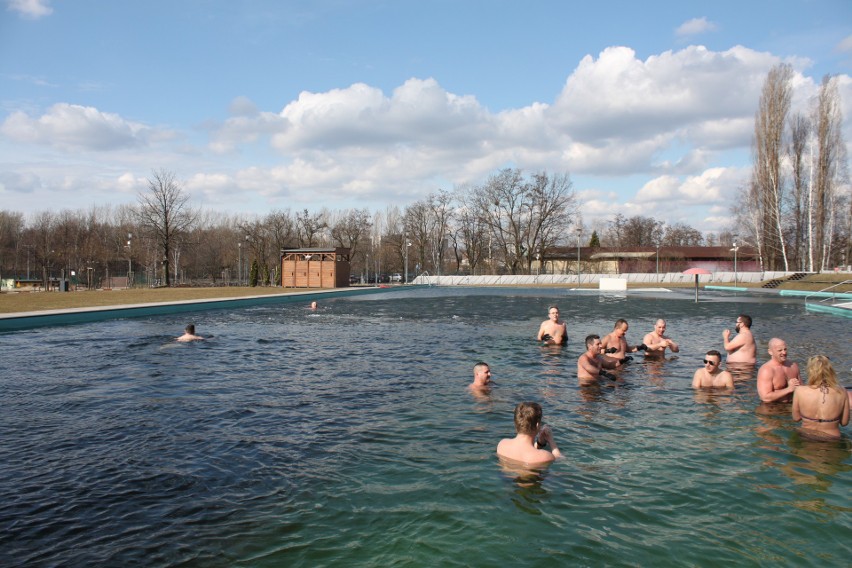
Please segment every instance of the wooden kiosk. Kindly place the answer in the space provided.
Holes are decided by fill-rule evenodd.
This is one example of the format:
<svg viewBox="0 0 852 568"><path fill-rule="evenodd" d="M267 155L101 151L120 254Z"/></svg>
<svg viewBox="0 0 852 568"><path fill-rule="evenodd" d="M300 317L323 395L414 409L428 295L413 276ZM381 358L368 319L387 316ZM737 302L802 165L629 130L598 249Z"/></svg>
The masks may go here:
<svg viewBox="0 0 852 568"><path fill-rule="evenodd" d="M350 266L350 248L304 248L282 250L282 287L305 288L336 288L349 286Z"/></svg>

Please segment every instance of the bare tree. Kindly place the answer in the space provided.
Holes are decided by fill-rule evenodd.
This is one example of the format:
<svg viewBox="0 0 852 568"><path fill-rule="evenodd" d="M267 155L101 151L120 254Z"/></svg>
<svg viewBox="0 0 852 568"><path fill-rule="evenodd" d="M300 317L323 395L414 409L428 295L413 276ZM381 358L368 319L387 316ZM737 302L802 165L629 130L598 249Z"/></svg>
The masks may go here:
<svg viewBox="0 0 852 568"><path fill-rule="evenodd" d="M701 246L705 244L705 239L701 232L694 228L683 223L674 223L676 224L666 226L664 235L660 244L664 246L684 247L689 246Z"/></svg>
<svg viewBox="0 0 852 568"><path fill-rule="evenodd" d="M806 116L797 113L791 119L789 125L790 134L788 149L788 155L791 169L792 185L792 214L793 220L791 240L792 256L800 270L804 270L806 257L805 237L808 227L806 214L809 210L808 173L809 169L806 154L811 127L810 122Z"/></svg>
<svg viewBox="0 0 852 568"><path fill-rule="evenodd" d="M576 212L572 187L567 174L551 178L545 173L536 174L528 181L524 179L520 169L506 169L490 177L486 184L473 190L471 200L483 221L488 226L490 240L501 257L501 261L513 275L523 267L529 272L534 254L559 240L562 231Z"/></svg>
<svg viewBox="0 0 852 568"><path fill-rule="evenodd" d="M23 215L17 212L5 211L0 211L0 279L3 273L7 275L13 274L18 275L18 271L19 253L22 245L21 236L24 228Z"/></svg>
<svg viewBox="0 0 852 568"><path fill-rule="evenodd" d="M810 253L812 260L812 269L822 270L827 268L829 264L837 200L837 190L840 180L843 147L842 126L842 116L836 80L825 75L820 88L819 97L815 120L815 128L817 152L816 162L814 166L814 181L812 202L813 216L812 235Z"/></svg>
<svg viewBox="0 0 852 568"><path fill-rule="evenodd" d="M761 235L759 252L765 268L769 270L777 270L777 256L780 252L785 270L789 270L789 265L784 237L783 222L784 183L782 170L784 129L791 104L791 89L792 67L788 64L778 64L770 70L764 83L758 110L756 114L753 144L753 188L756 192L754 204L758 207L759 229Z"/></svg>
<svg viewBox="0 0 852 568"><path fill-rule="evenodd" d="M607 234L609 246L624 247L646 247L655 246L663 241L665 223L652 217L638 216L627 218L618 213L611 223Z"/></svg>
<svg viewBox="0 0 852 568"><path fill-rule="evenodd" d="M482 261L487 258L489 237L488 226L471 198L471 193L468 189L458 190L456 196L457 206L457 228L456 232L459 245L467 259L471 273L475 274L477 268Z"/></svg>
<svg viewBox="0 0 852 568"><path fill-rule="evenodd" d="M359 249L363 238L368 235L372 225L370 218L370 212L366 209L350 209L343 212L334 219L331 224L330 231L331 237L338 246L350 249L350 258L355 256Z"/></svg>
<svg viewBox="0 0 852 568"><path fill-rule="evenodd" d="M197 214L189 205L189 195L184 192L176 180L173 172L161 169L153 172L152 177L148 179L148 193L139 194L140 212L140 224L151 233L158 249L163 255L163 263L164 281L166 286L171 286L171 276L169 262L173 247L175 247L180 236L191 229L196 219Z"/></svg>
<svg viewBox="0 0 852 568"><path fill-rule="evenodd" d="M523 233L525 242L527 270L530 274L533 256L542 256L545 249L556 246L564 239L566 227L570 224L577 214L577 207L571 180L568 173L549 175L544 171L533 175L527 188L525 223L527 227Z"/></svg>
<svg viewBox="0 0 852 568"><path fill-rule="evenodd" d="M450 224L453 219L452 196L448 191L440 190L436 193L430 194L427 198L426 203L428 210L428 214L431 218L432 232L431 239L431 246L433 262L440 275L443 271L444 261Z"/></svg>
<svg viewBox="0 0 852 568"><path fill-rule="evenodd" d="M299 233L299 237L300 247L312 248L320 245L320 235L328 226L323 214L321 213L311 213L305 208L302 213L297 214L297 225Z"/></svg>

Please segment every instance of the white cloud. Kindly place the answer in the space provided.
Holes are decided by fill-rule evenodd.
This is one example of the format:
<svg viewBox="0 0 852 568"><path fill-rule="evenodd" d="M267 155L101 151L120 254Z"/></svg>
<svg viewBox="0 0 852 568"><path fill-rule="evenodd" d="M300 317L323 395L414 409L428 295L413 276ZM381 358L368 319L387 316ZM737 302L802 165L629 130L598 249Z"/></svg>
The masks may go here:
<svg viewBox="0 0 852 568"><path fill-rule="evenodd" d="M841 52L852 52L852 35L846 37L842 40L836 45L835 50Z"/></svg>
<svg viewBox="0 0 852 568"><path fill-rule="evenodd" d="M678 202L685 205L712 204L726 201L732 198L745 180L748 174L747 170L736 168L715 167L705 170L700 175L688 176L684 179L668 175L657 177L647 182L636 194L636 200L640 202Z"/></svg>
<svg viewBox="0 0 852 568"><path fill-rule="evenodd" d="M665 132L669 132L712 119L752 116L767 69L781 60L776 57L737 46L723 52L712 52L701 46L692 46L676 52L668 51L643 61L636 58L634 50L624 47L606 48L597 59L587 55L568 79L552 110L552 119L562 124L574 139L595 143L611 140L642 139Z"/></svg>
<svg viewBox="0 0 852 568"><path fill-rule="evenodd" d="M692 36L714 31L717 29L716 24L706 19L705 17L691 19L685 22L678 27L675 32L678 37L683 37Z"/></svg>
<svg viewBox="0 0 852 568"><path fill-rule="evenodd" d="M37 19L51 14L53 11L49 4L49 0L7 0L7 10L17 12L26 18Z"/></svg>
<svg viewBox="0 0 852 568"><path fill-rule="evenodd" d="M130 200L153 167L166 167L184 178L191 194L232 212L254 207L383 207L389 204L404 205L437 189L481 182L497 169L509 166L532 171L569 172L577 185L584 219L609 218L616 213L650 215L673 221L707 217L709 207L727 203L748 172L729 166L734 154L738 163L747 160L755 111L767 70L782 59L739 46L719 52L693 46L641 59L628 47L613 47L581 60L554 101L532 101L526 106L492 113L472 96L449 93L434 79L410 79L389 93L361 82L323 92L304 92L275 111L263 110L245 96L231 101L227 118L207 125L208 138L198 143L188 131L179 150L161 143L175 138L174 132L145 125L96 108L62 103L40 112L14 110L0 125L0 149L7 172L20 174L0 180L7 193L47 187L67 193L67 187L107 189ZM813 80L797 71L794 75L794 110L807 111L817 87ZM852 116L852 78L842 74L838 79L845 118ZM41 164L32 165L34 153L22 150L29 145L36 145ZM23 175L38 170L38 179ZM94 175L104 182L89 183ZM86 152L100 151L94 159Z"/></svg>
<svg viewBox="0 0 852 568"><path fill-rule="evenodd" d="M47 145L66 150L111 150L144 145L146 137L152 133L149 128L141 124L128 121L115 114L101 112L94 108L64 103L53 105L44 115L34 119L22 111L13 112L0 126L0 133L12 140L18 142Z"/></svg>

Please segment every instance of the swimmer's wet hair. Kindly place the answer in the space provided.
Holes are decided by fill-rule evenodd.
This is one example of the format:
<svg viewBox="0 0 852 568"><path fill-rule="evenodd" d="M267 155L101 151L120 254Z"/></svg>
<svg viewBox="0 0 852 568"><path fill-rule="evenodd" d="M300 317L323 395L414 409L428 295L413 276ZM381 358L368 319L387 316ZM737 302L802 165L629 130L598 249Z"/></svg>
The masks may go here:
<svg viewBox="0 0 852 568"><path fill-rule="evenodd" d="M599 335L593 334L589 334L585 339L585 344L587 348L591 346L596 339L600 339Z"/></svg>
<svg viewBox="0 0 852 568"><path fill-rule="evenodd" d="M542 418L542 408L537 402L521 402L515 407L514 414L514 423L517 434L526 434L532 436L537 435L537 430Z"/></svg>
<svg viewBox="0 0 852 568"><path fill-rule="evenodd" d="M737 317L739 317L746 326L746 327L750 328L752 324L752 319L749 315L741 314Z"/></svg>

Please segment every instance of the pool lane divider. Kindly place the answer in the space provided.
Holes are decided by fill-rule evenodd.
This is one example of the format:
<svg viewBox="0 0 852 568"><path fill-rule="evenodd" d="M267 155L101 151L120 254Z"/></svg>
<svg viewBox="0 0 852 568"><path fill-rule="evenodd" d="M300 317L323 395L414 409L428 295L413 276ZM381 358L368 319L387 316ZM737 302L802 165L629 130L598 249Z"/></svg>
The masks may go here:
<svg viewBox="0 0 852 568"><path fill-rule="evenodd" d="M222 309L231 309L267 305L309 301L339 297L356 296L395 291L400 291L399 287L340 288L324 291L296 292L235 298L204 299L138 304L76 308L5 314L0 314L0 333L50 326L70 325L115 319L144 317Z"/></svg>

